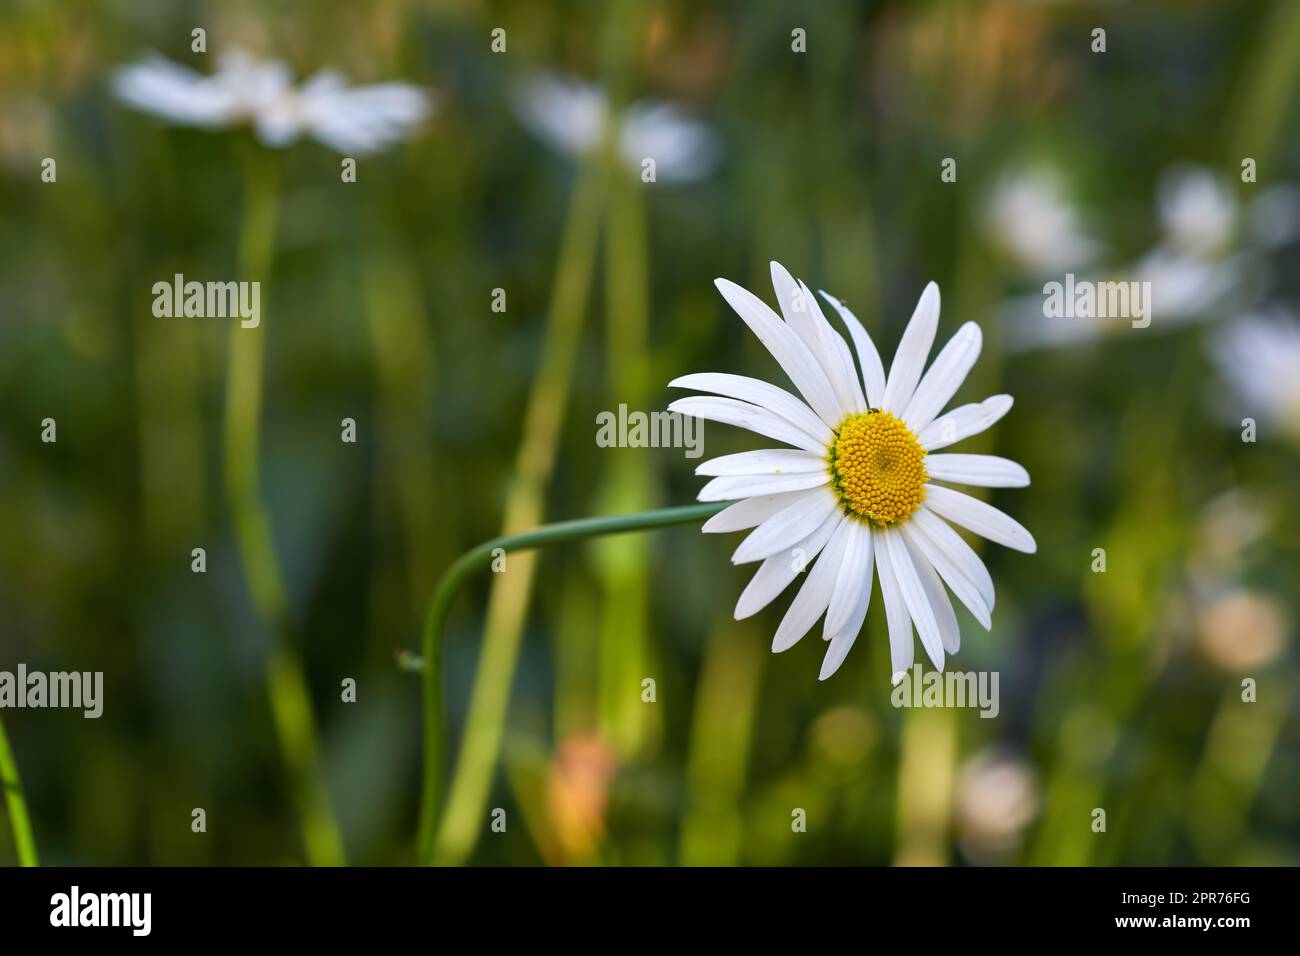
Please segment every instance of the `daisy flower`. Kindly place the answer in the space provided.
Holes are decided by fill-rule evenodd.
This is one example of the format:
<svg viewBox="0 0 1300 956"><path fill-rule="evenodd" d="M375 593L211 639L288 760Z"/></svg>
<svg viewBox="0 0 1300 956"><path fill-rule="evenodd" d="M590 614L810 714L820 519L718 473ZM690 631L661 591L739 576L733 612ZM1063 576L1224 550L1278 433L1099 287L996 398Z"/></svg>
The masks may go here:
<svg viewBox="0 0 1300 956"><path fill-rule="evenodd" d="M531 132L556 151L579 160L600 148L608 136L615 136L620 157L629 168L638 171L644 159L655 159L657 177L666 181L691 181L707 176L717 160L718 148L714 133L704 123L690 117L674 105L652 100L640 100L616 115L603 88L545 73L534 76L514 89L512 102L516 115Z"/></svg>
<svg viewBox="0 0 1300 956"><path fill-rule="evenodd" d="M913 626L936 669L959 648L959 626L945 585L986 629L990 628L995 588L982 561L951 525L957 525L995 542L1030 554L1037 549L1032 534L1005 513L948 485L1026 487L1030 477L1018 463L990 455L934 453L986 429L1004 416L1013 404L1010 395L998 395L942 413L976 360L983 340L978 325L966 322L925 369L938 324L941 297L934 282L923 291L887 375L873 341L854 314L831 295L821 293L847 329L857 355L857 367L844 339L832 328L808 287L774 261L770 273L784 320L752 293L723 278L716 287L789 376L800 396L761 380L725 373L690 374L669 384L711 394L675 400L669 410L747 429L792 447L743 452L706 461L696 471L712 478L698 495L701 501L735 501L704 524L705 533L753 529L734 552L733 563L761 562L734 609L736 619L748 618L772 602L816 558L775 633L773 652L793 647L824 614L822 637L829 642L819 677L824 680L840 667L863 625L876 575L884 602L895 683L913 664Z"/></svg>
<svg viewBox="0 0 1300 956"><path fill-rule="evenodd" d="M1046 168L1025 168L1006 175L995 186L985 210L985 223L1000 247L1022 269L1036 275L1058 272L1087 265L1098 257L1102 246L1082 230L1075 207L1070 203L1058 178Z"/></svg>
<svg viewBox="0 0 1300 956"><path fill-rule="evenodd" d="M295 88L289 68L280 61L260 61L238 48L221 56L216 73L207 76L157 55L117 70L113 80L113 91L124 103L177 124L214 130L250 124L264 145L282 148L307 135L345 155L362 155L377 152L409 137L411 130L431 114L429 94L410 84L397 82L350 88L340 74L322 71Z"/></svg>
<svg viewBox="0 0 1300 956"><path fill-rule="evenodd" d="M1228 421L1239 422L1243 414L1256 418L1265 429L1275 430L1291 440L1300 442L1300 380L1295 373L1300 367L1300 322L1285 308L1274 308L1249 314L1225 326L1213 337L1210 352L1230 395Z"/></svg>

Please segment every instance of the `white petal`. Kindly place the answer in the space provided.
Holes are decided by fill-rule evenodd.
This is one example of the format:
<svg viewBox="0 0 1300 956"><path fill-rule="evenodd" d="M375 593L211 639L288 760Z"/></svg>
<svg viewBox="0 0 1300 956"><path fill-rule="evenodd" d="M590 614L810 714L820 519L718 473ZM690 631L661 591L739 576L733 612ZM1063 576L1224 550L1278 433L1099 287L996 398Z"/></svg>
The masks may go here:
<svg viewBox="0 0 1300 956"><path fill-rule="evenodd" d="M739 564L763 559L793 546L818 528L839 505L837 496L828 491L795 502L762 523L742 541L732 557L732 563Z"/></svg>
<svg viewBox="0 0 1300 956"><path fill-rule="evenodd" d="M828 426L836 427L842 417L834 392L823 369L793 328L779 318L764 302L742 287L728 280L720 278L715 280L715 284L723 296L774 357L803 397Z"/></svg>
<svg viewBox="0 0 1300 956"><path fill-rule="evenodd" d="M867 401L873 407L879 407L883 400L885 388L885 375L879 354L870 336L863 325L851 311L836 298L822 290L821 294L837 312L848 330L858 356Z"/></svg>
<svg viewBox="0 0 1300 956"><path fill-rule="evenodd" d="M827 356L828 368L834 367L836 371L833 382L843 384L844 390L839 393L848 410L856 412L866 411L867 406L861 382L849 348L841 335L835 331L826 318L816 297L801 279L800 285L813 316Z"/></svg>
<svg viewBox="0 0 1300 956"><path fill-rule="evenodd" d="M861 632L869 605L873 581L874 536L869 527L863 523L850 521L849 541L824 622L823 638L830 641L819 675L819 680L826 680L838 670Z"/></svg>
<svg viewBox="0 0 1300 956"><path fill-rule="evenodd" d="M751 616L770 604L820 553L840 519L839 513L832 513L818 529L788 550L773 555L765 559L738 599L734 614L736 620L741 620Z"/></svg>
<svg viewBox="0 0 1300 956"><path fill-rule="evenodd" d="M843 340L830 328L815 298L804 284L796 281L780 263L773 261L770 265L773 287L783 316L820 364L835 394L841 415L864 410L865 406L860 384Z"/></svg>
<svg viewBox="0 0 1300 956"><path fill-rule="evenodd" d="M111 81L116 97L129 105L179 124L207 127L224 125L234 120L235 102L229 91L220 83L189 68L155 54L142 61L116 70Z"/></svg>
<svg viewBox="0 0 1300 956"><path fill-rule="evenodd" d="M937 669L942 671L944 663L944 653L943 642L933 608L929 602L904 538L896 528L878 535L882 549L888 552L892 571L925 650Z"/></svg>
<svg viewBox="0 0 1300 956"><path fill-rule="evenodd" d="M914 515L901 529L908 541L922 557L917 560L918 565L923 561L933 567L982 626L987 630L991 629L990 610L978 586L964 573L952 556L920 529Z"/></svg>
<svg viewBox="0 0 1300 956"><path fill-rule="evenodd" d="M997 456L974 454L939 454L926 456L925 467L930 479L987 487L1023 487L1030 484L1028 472L1016 462Z"/></svg>
<svg viewBox="0 0 1300 956"><path fill-rule="evenodd" d="M723 373L694 373L670 381L669 387L687 388L716 394L748 402L773 412L801 429L824 447L829 446L834 433L804 402L779 387L755 378Z"/></svg>
<svg viewBox="0 0 1300 956"><path fill-rule="evenodd" d="M943 348L923 377L902 416L903 421L914 431L918 432L925 428L944 407L960 387L978 357L982 344L982 334L975 322L966 322Z"/></svg>
<svg viewBox="0 0 1300 956"><path fill-rule="evenodd" d="M791 647L803 637L826 609L832 595L848 538L849 526L853 521L839 514L839 521L823 551L784 616L773 639L772 652L782 652Z"/></svg>
<svg viewBox="0 0 1300 956"><path fill-rule="evenodd" d="M411 137L416 127L432 114L433 102L428 93L414 85L398 82L349 87L336 75L325 72L308 81L301 91L304 112L312 135L327 146L347 155L374 153Z"/></svg>
<svg viewBox="0 0 1300 956"><path fill-rule="evenodd" d="M1001 511L964 493L938 485L927 484L925 505L935 513L989 540L1026 553L1033 553L1037 550L1034 538L1023 526Z"/></svg>
<svg viewBox="0 0 1300 956"><path fill-rule="evenodd" d="M734 475L714 478L701 489L697 497L700 502L710 502L736 500L758 496L805 490L829 483L830 474L806 473L757 476L747 475Z"/></svg>
<svg viewBox="0 0 1300 956"><path fill-rule="evenodd" d="M929 452L951 445L985 430L1005 415L1012 408L1013 400L1011 396L1003 394L990 397L982 402L964 405L942 415L924 428L918 436L919 444Z"/></svg>
<svg viewBox="0 0 1300 956"><path fill-rule="evenodd" d="M813 490L752 497L735 503L708 519L700 530L705 533L727 533L756 527L765 520L796 501L815 495L817 491Z"/></svg>
<svg viewBox="0 0 1300 956"><path fill-rule="evenodd" d="M825 681L836 672L843 663L856 640L860 629L841 631L830 643L825 654L819 675L819 680Z"/></svg>
<svg viewBox="0 0 1300 956"><path fill-rule="evenodd" d="M873 568L874 536L867 524L852 520L848 535L848 542L824 623L823 637L828 640L851 628L855 632L862 627L858 612L865 617L871 589ZM853 626L856 618L857 626Z"/></svg>
<svg viewBox="0 0 1300 956"><path fill-rule="evenodd" d="M995 606L995 590L991 576L983 562L967 542L945 521L936 514L923 506L911 518L908 524L921 532L949 557L956 571L973 584L982 600L986 619ZM986 629L992 626L986 622Z"/></svg>
<svg viewBox="0 0 1300 956"><path fill-rule="evenodd" d="M949 655L956 654L960 647L960 627L950 600L937 572L930 562L912 542L911 537L904 535L913 563L926 595L935 615L944 649Z"/></svg>
<svg viewBox="0 0 1300 956"><path fill-rule="evenodd" d="M668 406L668 410L743 428L764 436L816 453L825 452L826 446L809 437L807 433L787 420L763 408L733 399L697 396L675 400Z"/></svg>
<svg viewBox="0 0 1300 956"><path fill-rule="evenodd" d="M889 551L877 541L876 548L876 572L879 579L889 632L892 682L897 684L913 664L914 656L911 620L898 583L895 576Z"/></svg>
<svg viewBox="0 0 1300 956"><path fill-rule="evenodd" d="M722 456L707 461L696 467L695 474L708 476L753 475L777 475L826 471L828 467L826 456L795 449L765 449Z"/></svg>
<svg viewBox="0 0 1300 956"><path fill-rule="evenodd" d="M881 408L899 415L906 408L912 397L928 357L935 336L940 309L939 287L931 281L925 288L904 332L889 371Z"/></svg>

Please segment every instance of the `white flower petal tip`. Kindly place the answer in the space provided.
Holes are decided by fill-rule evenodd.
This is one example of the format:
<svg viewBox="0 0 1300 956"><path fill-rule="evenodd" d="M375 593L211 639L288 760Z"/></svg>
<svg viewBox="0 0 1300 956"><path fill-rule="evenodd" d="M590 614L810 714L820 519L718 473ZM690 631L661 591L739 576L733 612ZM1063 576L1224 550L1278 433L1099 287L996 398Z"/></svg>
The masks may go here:
<svg viewBox="0 0 1300 956"><path fill-rule="evenodd" d="M940 310L940 297L937 283L931 282L926 286L904 331L887 377L882 406L887 411L902 413L910 402L918 384L936 334Z"/></svg>
<svg viewBox="0 0 1300 956"><path fill-rule="evenodd" d="M1014 404L1012 396L1000 393L981 402L960 406L933 419L918 435L918 440L923 448L930 452L952 445L982 432L993 425L1008 413Z"/></svg>
<svg viewBox="0 0 1300 956"><path fill-rule="evenodd" d="M1009 516L984 502L956 490L932 484L927 486L926 508L984 538L1025 553L1035 553L1037 546L1032 534L1019 523Z"/></svg>
<svg viewBox="0 0 1300 956"><path fill-rule="evenodd" d="M849 650L853 648L853 638L845 635L839 635L832 640L825 657L822 658L822 670L818 675L818 680L826 680L839 669L849 655Z"/></svg>
<svg viewBox="0 0 1300 956"><path fill-rule="evenodd" d="M912 397L902 415L903 420L917 433L925 428L944 407L960 387L979 356L982 346L982 332L974 322L967 322L960 328L943 348L929 369L920 380Z"/></svg>
<svg viewBox="0 0 1300 956"><path fill-rule="evenodd" d="M908 671L897 671L891 677L891 686L897 686L908 677Z"/></svg>
<svg viewBox="0 0 1300 956"><path fill-rule="evenodd" d="M1018 463L996 456L969 454L931 454L926 457L927 474L933 480L988 487L1027 487L1030 483L1029 473Z"/></svg>

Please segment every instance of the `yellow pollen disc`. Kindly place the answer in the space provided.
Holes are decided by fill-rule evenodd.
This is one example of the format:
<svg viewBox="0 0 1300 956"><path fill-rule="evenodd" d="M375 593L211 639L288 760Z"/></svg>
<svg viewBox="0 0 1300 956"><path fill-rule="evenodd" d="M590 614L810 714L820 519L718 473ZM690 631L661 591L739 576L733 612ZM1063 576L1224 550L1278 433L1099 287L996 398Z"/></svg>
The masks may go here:
<svg viewBox="0 0 1300 956"><path fill-rule="evenodd" d="M924 487L927 477L924 461L925 453L914 433L900 420L888 412L873 410L865 413L851 415L841 424L830 447L830 466L835 488L846 513L879 525L892 525L904 521L919 507L925 498Z"/></svg>

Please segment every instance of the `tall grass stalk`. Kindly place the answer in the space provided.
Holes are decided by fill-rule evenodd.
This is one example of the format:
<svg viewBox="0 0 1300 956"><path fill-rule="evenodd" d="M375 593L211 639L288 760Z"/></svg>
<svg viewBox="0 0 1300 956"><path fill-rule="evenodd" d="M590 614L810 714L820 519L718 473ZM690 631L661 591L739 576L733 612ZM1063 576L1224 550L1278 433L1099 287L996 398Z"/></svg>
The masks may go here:
<svg viewBox="0 0 1300 956"><path fill-rule="evenodd" d="M624 758L633 757L645 747L657 709L645 707L640 697L640 683L649 673L647 563L647 541L641 536L601 540L594 551L602 595L599 660L599 732ZM612 149L607 218L605 233L607 392L610 411L625 402L631 411L649 411L648 349L649 295L644 186L623 167L621 156ZM602 457L608 464L596 511L607 514L642 511L655 506L653 470L647 466L646 449L604 448Z"/></svg>
<svg viewBox="0 0 1300 956"><path fill-rule="evenodd" d="M748 777L761 677L767 653L764 636L755 632L752 622L735 622L727 619L708 640L694 705L686 777L688 803L680 834L679 863L689 866L732 866L740 863L744 840L742 802Z"/></svg>
<svg viewBox="0 0 1300 956"><path fill-rule="evenodd" d="M437 496L430 492L437 487L437 471L434 453L427 438L434 431L429 399L434 379L435 349L425 322L419 290L403 258L394 250L383 250L383 254L369 254L364 259L363 284L364 300L374 353L377 399L383 425L381 433L381 462L395 495L406 552L412 613L419 614L425 595L424 590L438 567L438 532Z"/></svg>
<svg viewBox="0 0 1300 956"><path fill-rule="evenodd" d="M895 864L902 866L945 866L951 816L957 746L956 724L951 710L941 708L933 710L913 710L905 712L900 743L897 814L898 837L895 852Z"/></svg>
<svg viewBox="0 0 1300 956"><path fill-rule="evenodd" d="M323 779L312 707L267 513L259 491L260 430L266 324L244 329L238 322L231 324L223 443L226 491L245 577L256 613L271 635L266 664L266 685L276 737L299 814L306 857L311 865L344 865L344 847ZM270 274L275 227L276 179L270 157L256 152L249 161L239 252L240 279L263 282ZM260 305L264 312L267 300L263 294Z"/></svg>
<svg viewBox="0 0 1300 956"><path fill-rule="evenodd" d="M443 759L441 726L426 740L424 791L426 796L420 817L419 858L451 864L462 862L473 849L500 747L534 569L531 553L512 560L507 571L494 577L489 597L482 649L471 696L468 716L443 813L435 831L435 808L427 795L439 793ZM572 197L547 319L539 367L529 396L513 478L506 498L503 534L511 535L536 526L543 520L545 491L552 475L597 254L603 178L599 163L582 168ZM435 670L435 679L426 681L425 711L440 711L438 663L426 653L424 666Z"/></svg>
<svg viewBox="0 0 1300 956"><path fill-rule="evenodd" d="M21 866L28 867L39 866L34 835L25 795L14 756L2 720L0 720L0 785L4 792L18 859Z"/></svg>

